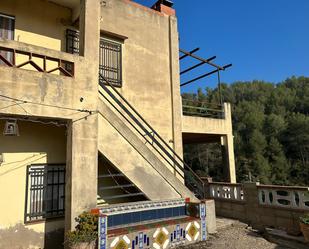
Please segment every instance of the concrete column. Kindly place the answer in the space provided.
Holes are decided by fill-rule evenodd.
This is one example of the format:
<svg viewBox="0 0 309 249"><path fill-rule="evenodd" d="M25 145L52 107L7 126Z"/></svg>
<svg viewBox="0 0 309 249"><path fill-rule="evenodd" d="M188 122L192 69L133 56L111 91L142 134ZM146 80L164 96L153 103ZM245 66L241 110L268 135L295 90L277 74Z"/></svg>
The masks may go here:
<svg viewBox="0 0 309 249"><path fill-rule="evenodd" d="M248 223L252 226L252 228L260 230L264 228L262 225L259 221L259 213L258 211L259 207L258 192L257 185L259 185L259 183L244 183L243 186L244 187L245 205L246 214L246 219Z"/></svg>
<svg viewBox="0 0 309 249"><path fill-rule="evenodd" d="M225 156L224 154L225 161L225 165L226 169L223 171L225 171L227 176L227 180L232 183L236 183L236 171L235 164L234 151L234 147L232 129L232 128L231 105L228 103L224 103L224 106L225 120L227 123L227 134L221 137L221 145L224 146Z"/></svg>
<svg viewBox="0 0 309 249"><path fill-rule="evenodd" d="M75 225L75 218L84 211L96 207L97 197L97 186L98 156L97 134L98 130L98 123L97 114L87 117L87 119L83 119L69 125L68 131L67 152L66 183L65 222L65 229L66 231L74 229Z"/></svg>
<svg viewBox="0 0 309 249"><path fill-rule="evenodd" d="M101 17L100 8L100 0L81 0L80 3L80 55L90 59L93 59L94 61L98 60L99 54L99 49L100 27L100 15Z"/></svg>
<svg viewBox="0 0 309 249"><path fill-rule="evenodd" d="M67 147L66 189L65 218L65 231L74 229L75 225L75 218L84 211L96 207L97 195L98 148L98 117L96 112L86 117L70 123L68 130ZM82 80L84 81L80 88L76 88L76 91L83 91L92 98L86 100L88 110L97 110L98 99L92 96L97 96L98 90L99 49L100 27L100 4L99 0L81 0L80 15L80 55L85 57L87 68L78 68L80 74L83 74Z"/></svg>
<svg viewBox="0 0 309 249"><path fill-rule="evenodd" d="M234 154L233 139L233 135L231 134L227 134L229 135L222 136L221 139L221 144L223 147L223 161L224 167L223 172L226 179L225 180L230 182L231 183L236 183L236 174L235 163Z"/></svg>
<svg viewBox="0 0 309 249"><path fill-rule="evenodd" d="M215 234L217 232L216 221L216 214L215 201L210 199L206 200L205 199L206 207L206 216L207 232L210 234Z"/></svg>
<svg viewBox="0 0 309 249"><path fill-rule="evenodd" d="M173 147L176 152L179 156L183 157L182 131L182 122L181 118L182 114L182 107L180 89L180 83L179 60L179 41L177 24L177 20L175 16L169 16L169 29L170 51L170 72L171 92L172 100L171 104L172 114L172 123L173 143Z"/></svg>

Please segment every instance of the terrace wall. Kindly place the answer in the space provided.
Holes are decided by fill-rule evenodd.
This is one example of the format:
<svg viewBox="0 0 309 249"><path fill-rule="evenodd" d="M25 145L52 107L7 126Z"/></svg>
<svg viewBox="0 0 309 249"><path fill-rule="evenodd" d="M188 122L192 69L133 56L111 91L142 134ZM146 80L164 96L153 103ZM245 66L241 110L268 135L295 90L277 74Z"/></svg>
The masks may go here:
<svg viewBox="0 0 309 249"><path fill-rule="evenodd" d="M216 215L240 220L259 230L263 230L267 227L284 230L290 234L300 234L299 217L309 212L309 194L308 187L293 187L283 186L261 185L257 183L233 184L225 183L208 183L207 190L209 197L215 199L216 211Z"/></svg>

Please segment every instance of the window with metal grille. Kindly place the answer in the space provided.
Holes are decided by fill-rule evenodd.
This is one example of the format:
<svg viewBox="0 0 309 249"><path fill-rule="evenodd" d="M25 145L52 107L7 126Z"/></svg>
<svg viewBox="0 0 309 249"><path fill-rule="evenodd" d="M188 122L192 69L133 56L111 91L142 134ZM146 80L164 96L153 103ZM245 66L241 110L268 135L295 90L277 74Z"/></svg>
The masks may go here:
<svg viewBox="0 0 309 249"><path fill-rule="evenodd" d="M101 37L100 40L99 64L99 73L105 77L111 84L117 87L122 87L122 47L121 43L111 41ZM73 54L79 54L79 31L67 29L66 34L66 52Z"/></svg>
<svg viewBox="0 0 309 249"><path fill-rule="evenodd" d="M25 222L34 221L50 218L56 217L60 217L64 215L65 199L65 165L61 164L36 164L34 165L29 165L27 168L26 191Z"/></svg>
<svg viewBox="0 0 309 249"><path fill-rule="evenodd" d="M0 38L4 39L13 40L14 40L14 33L15 19L14 17L2 14L0 14ZM0 60L0 65L6 65L3 60L6 60L12 63L13 59L13 53L9 51L5 51L4 50L0 51Z"/></svg>
<svg viewBox="0 0 309 249"><path fill-rule="evenodd" d="M66 52L73 54L79 54L79 31L68 29L66 31Z"/></svg>
<svg viewBox="0 0 309 249"><path fill-rule="evenodd" d="M100 74L104 76L111 84L115 86L120 87L122 86L122 48L121 43L119 43L102 38L100 40L100 53L99 62L100 60L99 70Z"/></svg>

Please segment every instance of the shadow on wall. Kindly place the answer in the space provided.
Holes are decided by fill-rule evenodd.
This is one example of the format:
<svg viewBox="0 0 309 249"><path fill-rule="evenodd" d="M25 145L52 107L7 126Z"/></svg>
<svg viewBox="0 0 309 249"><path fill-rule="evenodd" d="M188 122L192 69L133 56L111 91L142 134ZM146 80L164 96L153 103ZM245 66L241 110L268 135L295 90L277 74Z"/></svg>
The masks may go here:
<svg viewBox="0 0 309 249"><path fill-rule="evenodd" d="M50 124L42 124L30 122L22 121L17 122L19 129L20 136L2 136L2 132L4 128L5 121L0 120L0 153L38 153L47 154L47 163L61 163L65 162L66 158L66 127L58 127L54 125Z"/></svg>
<svg viewBox="0 0 309 249"><path fill-rule="evenodd" d="M53 227L50 222L46 222L45 224L45 228L44 245L44 249L63 249L64 247L64 228L60 228L56 230L53 230Z"/></svg>
<svg viewBox="0 0 309 249"><path fill-rule="evenodd" d="M59 249L63 248L64 234L64 230L62 229L54 230L45 234L43 233L37 232L20 223L12 227L5 229L0 229L0 249L26 249L36 247L34 248L55 249ZM46 232L47 231L51 230L52 224L48 222L45 225ZM41 243L44 241L44 244Z"/></svg>

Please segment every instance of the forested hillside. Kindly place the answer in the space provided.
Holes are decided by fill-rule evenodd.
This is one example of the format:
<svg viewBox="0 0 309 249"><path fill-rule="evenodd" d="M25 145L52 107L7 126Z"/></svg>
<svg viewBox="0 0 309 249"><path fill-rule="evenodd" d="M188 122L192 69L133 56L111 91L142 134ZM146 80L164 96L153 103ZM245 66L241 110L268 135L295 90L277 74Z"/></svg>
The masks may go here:
<svg viewBox="0 0 309 249"><path fill-rule="evenodd" d="M223 84L221 89L223 100L232 104L232 110L236 164L238 181L240 182L248 180L257 181L266 184L303 185L309 185L309 78L303 77L292 77L278 84L274 84L262 81L244 82L236 82L230 85ZM221 162L220 155L220 146L212 145L201 145L199 146L190 146L186 147L185 159L196 169L207 175L212 175L219 178L223 170L219 170ZM213 89L207 88L204 92L201 88L196 94L183 93L183 97L187 99L192 99L198 101L206 101L210 103L218 103L219 99L218 89Z"/></svg>

